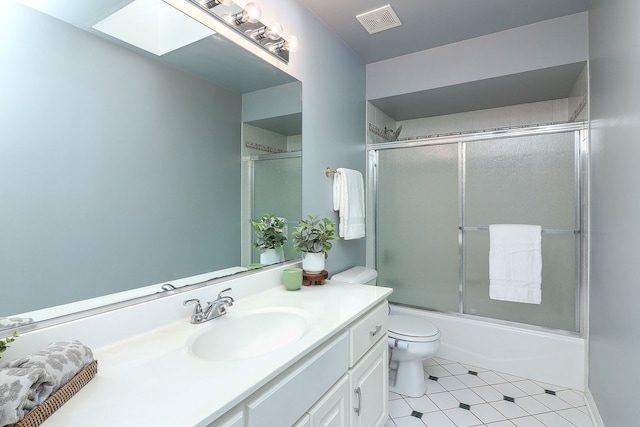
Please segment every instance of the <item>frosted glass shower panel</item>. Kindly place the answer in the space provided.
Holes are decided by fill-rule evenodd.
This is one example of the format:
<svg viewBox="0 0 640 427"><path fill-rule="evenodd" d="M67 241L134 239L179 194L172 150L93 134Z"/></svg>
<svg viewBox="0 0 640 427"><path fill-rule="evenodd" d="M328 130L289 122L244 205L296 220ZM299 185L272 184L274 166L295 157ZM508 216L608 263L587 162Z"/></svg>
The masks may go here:
<svg viewBox="0 0 640 427"><path fill-rule="evenodd" d="M545 228L560 229L577 229L576 206L576 138L574 132L505 138L468 143L466 149L465 226L478 227L506 223L541 225Z"/></svg>
<svg viewBox="0 0 640 427"><path fill-rule="evenodd" d="M459 208L458 185L458 144L448 144L384 150L378 151L377 248L377 267L380 275L378 284L395 288L390 301L415 306L446 311L457 311L459 307L459 276L458 215Z"/></svg>
<svg viewBox="0 0 640 427"><path fill-rule="evenodd" d="M300 176L301 176L301 157L289 157L287 158L263 159L254 161L253 194L253 219L255 220L266 214L271 214L288 219L288 240L284 247L285 259L299 258L299 253L293 251L291 233L301 217L301 209L302 203L301 199L302 191ZM253 262L259 262L259 251L254 249Z"/></svg>

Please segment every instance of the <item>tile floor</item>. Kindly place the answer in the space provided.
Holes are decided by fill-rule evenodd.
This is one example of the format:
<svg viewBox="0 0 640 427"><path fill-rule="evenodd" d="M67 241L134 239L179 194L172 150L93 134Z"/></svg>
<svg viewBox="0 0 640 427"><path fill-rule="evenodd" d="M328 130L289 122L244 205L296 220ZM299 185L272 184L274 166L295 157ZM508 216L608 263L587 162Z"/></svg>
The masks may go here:
<svg viewBox="0 0 640 427"><path fill-rule="evenodd" d="M468 427L475 426L500 427L593 427L592 423L586 407L583 393L562 387L521 378L506 374L439 358L432 358L425 361L425 378L429 378L427 392L422 397L414 398L389 392L389 419L384 427ZM395 372L390 370L390 383L394 382Z"/></svg>

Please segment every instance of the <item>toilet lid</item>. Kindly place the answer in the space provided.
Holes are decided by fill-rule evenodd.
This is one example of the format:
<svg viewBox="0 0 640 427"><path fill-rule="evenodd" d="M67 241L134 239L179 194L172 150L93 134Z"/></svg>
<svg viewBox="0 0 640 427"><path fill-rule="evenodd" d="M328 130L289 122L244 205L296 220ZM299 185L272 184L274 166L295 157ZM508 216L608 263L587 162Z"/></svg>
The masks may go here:
<svg viewBox="0 0 640 427"><path fill-rule="evenodd" d="M388 332L390 336L399 338L404 337L408 340L423 340L428 337L434 337L439 335L439 330L435 325L428 321L415 316L401 315L389 315L389 321Z"/></svg>

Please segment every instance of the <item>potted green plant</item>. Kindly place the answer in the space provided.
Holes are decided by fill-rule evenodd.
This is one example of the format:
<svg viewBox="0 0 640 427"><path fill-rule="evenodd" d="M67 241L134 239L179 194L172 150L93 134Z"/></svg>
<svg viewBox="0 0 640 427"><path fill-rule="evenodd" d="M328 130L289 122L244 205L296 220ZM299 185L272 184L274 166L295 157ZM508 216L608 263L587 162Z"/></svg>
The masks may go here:
<svg viewBox="0 0 640 427"><path fill-rule="evenodd" d="M284 260L283 244L287 241L287 226L286 219L269 214L265 214L258 221L252 222L255 231L256 239L253 246L263 250L260 256L260 263L265 265L277 263Z"/></svg>
<svg viewBox="0 0 640 427"><path fill-rule="evenodd" d="M337 240L338 238L335 234L335 223L327 218L320 218L309 215L308 218L300 221L296 230L292 233L294 248L303 253L303 270L308 273L321 273L324 269L325 261L332 246L331 240Z"/></svg>
<svg viewBox="0 0 640 427"><path fill-rule="evenodd" d="M17 332L14 332L12 335L3 339L0 339L0 355L8 349L10 343L14 342L15 340L18 336Z"/></svg>

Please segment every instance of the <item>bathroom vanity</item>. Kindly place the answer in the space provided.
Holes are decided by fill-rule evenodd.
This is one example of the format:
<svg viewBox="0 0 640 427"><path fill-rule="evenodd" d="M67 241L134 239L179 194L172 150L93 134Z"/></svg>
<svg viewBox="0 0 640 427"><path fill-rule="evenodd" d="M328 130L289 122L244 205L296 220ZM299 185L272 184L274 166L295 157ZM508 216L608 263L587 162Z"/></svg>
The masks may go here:
<svg viewBox="0 0 640 427"><path fill-rule="evenodd" d="M97 376L44 423L43 427L106 426L120 425L253 427L298 426L344 425L370 427L384 425L388 415L388 351L386 338L388 311L386 299L392 290L388 288L328 281L324 286L305 287L297 292L286 291L279 281L284 266L220 281L208 286L25 334L22 338L22 351L31 351L58 339L78 339L92 348L99 365ZM192 308L183 306L183 301L194 297L207 302L229 286L235 303L223 317L198 325L189 323Z"/></svg>

